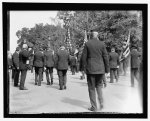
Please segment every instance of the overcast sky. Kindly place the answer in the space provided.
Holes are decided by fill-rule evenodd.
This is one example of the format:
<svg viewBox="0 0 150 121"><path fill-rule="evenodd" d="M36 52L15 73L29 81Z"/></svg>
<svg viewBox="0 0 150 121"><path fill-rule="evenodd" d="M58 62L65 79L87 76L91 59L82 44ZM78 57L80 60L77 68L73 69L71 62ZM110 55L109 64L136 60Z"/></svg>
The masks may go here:
<svg viewBox="0 0 150 121"><path fill-rule="evenodd" d="M44 24L49 23L47 24L52 24L51 19L50 21L50 17L56 18L54 17L57 15L57 11L10 11L10 51L13 53L14 52L16 47L17 47L17 43L18 37L17 39L16 33L17 31L22 29L24 27L31 28L35 26L35 24L43 23Z"/></svg>

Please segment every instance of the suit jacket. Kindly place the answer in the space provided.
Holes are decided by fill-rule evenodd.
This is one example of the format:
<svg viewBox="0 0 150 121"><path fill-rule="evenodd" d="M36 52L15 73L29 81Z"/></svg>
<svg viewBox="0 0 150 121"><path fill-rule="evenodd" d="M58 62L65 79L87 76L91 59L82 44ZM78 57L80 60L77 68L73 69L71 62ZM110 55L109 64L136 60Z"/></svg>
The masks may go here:
<svg viewBox="0 0 150 121"><path fill-rule="evenodd" d="M140 54L136 49L132 49L134 50L131 50L131 68L139 68L140 60L139 61L140 57L139 59L140 55Z"/></svg>
<svg viewBox="0 0 150 121"><path fill-rule="evenodd" d="M33 63L35 67L44 67L44 53L40 52L42 51L37 51L34 55L34 59Z"/></svg>
<svg viewBox="0 0 150 121"><path fill-rule="evenodd" d="M29 57L31 55L32 51L28 52L30 51L26 50L23 49L19 54L19 69L22 70L27 70L28 68L27 64L27 60L29 60L28 56Z"/></svg>
<svg viewBox="0 0 150 121"><path fill-rule="evenodd" d="M118 66L120 62L119 61L119 55L115 52L111 52L109 55L109 62L110 68L117 68L117 66Z"/></svg>
<svg viewBox="0 0 150 121"><path fill-rule="evenodd" d="M52 50L48 50L50 51L46 51L44 54L44 65L47 67L54 67L54 63L55 65L54 60L54 55Z"/></svg>
<svg viewBox="0 0 150 121"><path fill-rule="evenodd" d="M19 66L19 53L15 52L12 57L13 65L16 70Z"/></svg>
<svg viewBox="0 0 150 121"><path fill-rule="evenodd" d="M83 52L82 59L83 57L82 66L83 64L86 69L86 73L89 74L101 74L108 73L109 71L109 65L108 54L104 43L95 38L94 38L90 40L86 43L85 42L85 46Z"/></svg>
<svg viewBox="0 0 150 121"><path fill-rule="evenodd" d="M77 60L75 56L70 56L70 64L71 66L75 66L77 62Z"/></svg>
<svg viewBox="0 0 150 121"><path fill-rule="evenodd" d="M63 49L65 50L60 49L60 51L59 49L56 55L56 68L59 70L67 70L68 69L69 57L69 52L68 54L67 50Z"/></svg>

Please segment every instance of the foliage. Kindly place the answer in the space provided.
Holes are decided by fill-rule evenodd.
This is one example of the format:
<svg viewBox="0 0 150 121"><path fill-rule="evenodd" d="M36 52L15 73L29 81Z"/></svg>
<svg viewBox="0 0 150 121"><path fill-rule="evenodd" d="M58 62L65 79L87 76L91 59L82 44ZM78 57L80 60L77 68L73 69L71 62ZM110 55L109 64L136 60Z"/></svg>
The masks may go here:
<svg viewBox="0 0 150 121"><path fill-rule="evenodd" d="M18 30L16 33L16 34L18 38L18 43L21 48L24 41L25 40L26 40L28 45L34 46L34 48L36 48L43 47L41 48L46 49L49 44L53 49L55 49L56 50L63 42L65 38L65 32L63 28L60 27L62 26L57 26L46 24L47 25L40 24L36 24L35 27L28 29L30 28L22 28L22 30Z"/></svg>

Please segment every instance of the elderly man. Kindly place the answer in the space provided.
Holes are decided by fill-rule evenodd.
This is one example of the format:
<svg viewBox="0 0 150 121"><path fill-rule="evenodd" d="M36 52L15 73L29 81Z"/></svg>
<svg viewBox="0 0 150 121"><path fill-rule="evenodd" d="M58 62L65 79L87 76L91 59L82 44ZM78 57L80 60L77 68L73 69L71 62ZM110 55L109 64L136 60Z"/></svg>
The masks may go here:
<svg viewBox="0 0 150 121"><path fill-rule="evenodd" d="M55 62L54 59L54 51L49 47L48 47L46 52L44 54L44 64L46 68L46 75L47 81L47 85L50 85L51 84L52 86L53 82L53 70ZM51 82L50 84L49 76L50 74Z"/></svg>
<svg viewBox="0 0 150 121"><path fill-rule="evenodd" d="M139 72L140 62L140 58L141 54L137 51L137 47L135 46L133 46L131 52L131 87L134 87L134 76L138 82L139 80Z"/></svg>
<svg viewBox="0 0 150 121"><path fill-rule="evenodd" d="M85 42L85 47L84 47L82 59L83 59L82 64L85 68L86 69L87 79L89 95L91 104L91 108L90 106L89 110L92 111L96 112L98 108L97 107L96 98L95 87L98 95L98 100L100 104L100 111L103 107L103 100L102 93L103 79L103 75L109 71L109 63L107 51L104 43L98 39L98 32L92 32L93 36L92 37L94 38L90 39L86 44Z"/></svg>
<svg viewBox="0 0 150 121"><path fill-rule="evenodd" d="M29 62L29 57L32 53L32 51L30 51L29 53L27 44L23 44L22 48L23 48L21 52L19 54L19 67L21 74L20 86L20 90L27 90L24 86L27 73L28 66Z"/></svg>
<svg viewBox="0 0 150 121"><path fill-rule="evenodd" d="M41 48L35 52L34 57L33 63L35 68L35 85L41 86L41 82L43 77L42 76L44 64L44 55L42 51L44 49Z"/></svg>
<svg viewBox="0 0 150 121"><path fill-rule="evenodd" d="M17 47L15 52L12 57L13 64L14 70L14 86L17 87L18 86L19 78L19 72L20 74L19 67L19 49L20 51L19 47Z"/></svg>
<svg viewBox="0 0 150 121"><path fill-rule="evenodd" d="M65 74L67 74L69 59L69 54L65 48L64 46L61 46L56 55L56 64L58 72L59 80L60 90L66 89L67 88L66 85L67 79L67 75Z"/></svg>
<svg viewBox="0 0 150 121"><path fill-rule="evenodd" d="M113 81L113 77L115 77L117 83L118 81L118 77L117 70L119 67L120 62L119 61L119 55L115 52L115 48L113 47L112 46L111 53L109 55L109 60L110 64L109 62L110 66L110 83L111 83L115 82Z"/></svg>

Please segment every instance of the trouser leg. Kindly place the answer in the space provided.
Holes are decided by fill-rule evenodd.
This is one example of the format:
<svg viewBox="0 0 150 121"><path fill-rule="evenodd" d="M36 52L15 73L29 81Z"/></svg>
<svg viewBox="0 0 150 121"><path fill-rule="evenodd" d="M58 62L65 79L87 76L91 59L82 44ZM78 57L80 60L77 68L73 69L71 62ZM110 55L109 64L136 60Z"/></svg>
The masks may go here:
<svg viewBox="0 0 150 121"><path fill-rule="evenodd" d="M43 76L42 72L43 74L43 67L39 67L39 77L38 84L40 87L41 84L41 82L43 78L42 74Z"/></svg>
<svg viewBox="0 0 150 121"><path fill-rule="evenodd" d="M103 101L102 88L103 84L102 83L104 76L104 74L97 74L96 77L96 81L95 79L96 83L96 89L98 97L98 100L101 108L103 105Z"/></svg>
<svg viewBox="0 0 150 121"><path fill-rule="evenodd" d="M134 69L131 68L131 86L134 86Z"/></svg>
<svg viewBox="0 0 150 121"><path fill-rule="evenodd" d="M50 67L49 73L50 73L51 82L51 86L53 83L53 67Z"/></svg>
<svg viewBox="0 0 150 121"><path fill-rule="evenodd" d="M117 82L118 82L118 78L117 69L118 68L114 69L114 75Z"/></svg>
<svg viewBox="0 0 150 121"><path fill-rule="evenodd" d="M63 74L62 70L58 70L59 79L60 85L60 89L63 89Z"/></svg>
<svg viewBox="0 0 150 121"><path fill-rule="evenodd" d="M46 73L47 85L50 85L49 74L49 70L50 72L49 67L48 68L47 66L46 70L45 74Z"/></svg>
<svg viewBox="0 0 150 121"><path fill-rule="evenodd" d="M95 79L94 75L88 74L87 75L87 79L88 87L89 95L91 106L95 109L97 109L96 99L95 86Z"/></svg>
<svg viewBox="0 0 150 121"><path fill-rule="evenodd" d="M14 75L15 71L16 70L12 69L12 81L14 79Z"/></svg>
<svg viewBox="0 0 150 121"><path fill-rule="evenodd" d="M113 83L113 72L114 74L112 67L110 70L110 83Z"/></svg>
<svg viewBox="0 0 150 121"><path fill-rule="evenodd" d="M38 67L35 67L35 85L37 85L38 81Z"/></svg>
<svg viewBox="0 0 150 121"><path fill-rule="evenodd" d="M67 70L63 70L63 84L64 88L66 88L67 78Z"/></svg>
<svg viewBox="0 0 150 121"><path fill-rule="evenodd" d="M21 70L21 76L20 85L20 89L24 89L25 80L26 78L27 70Z"/></svg>
<svg viewBox="0 0 150 121"><path fill-rule="evenodd" d="M18 86L19 78L19 70L15 69L14 82L14 86Z"/></svg>

